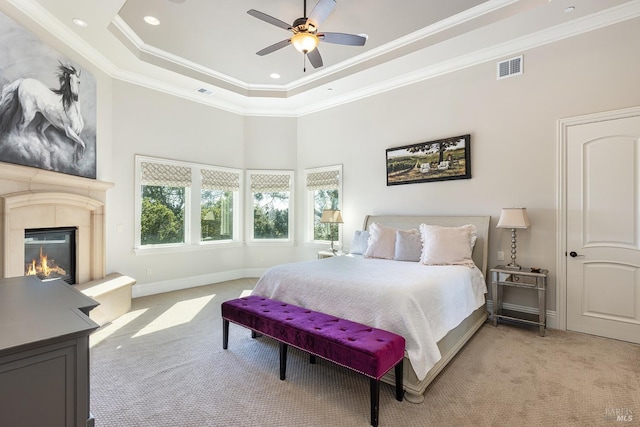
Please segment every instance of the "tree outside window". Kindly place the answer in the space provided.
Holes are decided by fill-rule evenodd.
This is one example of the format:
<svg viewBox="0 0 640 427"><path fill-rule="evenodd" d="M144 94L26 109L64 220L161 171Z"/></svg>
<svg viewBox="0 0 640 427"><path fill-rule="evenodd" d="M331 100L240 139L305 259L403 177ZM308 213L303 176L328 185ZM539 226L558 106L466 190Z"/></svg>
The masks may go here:
<svg viewBox="0 0 640 427"><path fill-rule="evenodd" d="M201 190L201 241L233 240L233 193L229 191Z"/></svg>
<svg viewBox="0 0 640 427"><path fill-rule="evenodd" d="M289 235L289 192L273 192L271 193L253 193L254 203L254 239L288 239Z"/></svg>
<svg viewBox="0 0 640 427"><path fill-rule="evenodd" d="M331 166L309 169L305 170L305 179L307 194L307 210L306 214L307 222L307 241L314 242L326 242L331 240L331 231L330 224L320 222L323 210L329 209L334 210L340 210L342 203L341 199L342 187L342 165Z"/></svg>
<svg viewBox="0 0 640 427"><path fill-rule="evenodd" d="M339 209L339 193L337 189L327 190L329 189L313 190L313 198L314 204L313 215L314 227L313 240L326 241L331 240L331 233L330 224L320 222L323 210L330 209L334 210Z"/></svg>
<svg viewBox="0 0 640 427"><path fill-rule="evenodd" d="M147 245L184 243L185 237L185 187L150 186L142 185L141 237L141 245Z"/></svg>
<svg viewBox="0 0 640 427"><path fill-rule="evenodd" d="M136 156L136 219L136 235L135 250L174 250L179 246L215 244L239 244L242 238L239 226L241 222L241 195L243 180L242 170L236 169L140 156Z"/></svg>
<svg viewBox="0 0 640 427"><path fill-rule="evenodd" d="M251 191L251 203L253 207L250 223L252 240L277 240L289 242L292 240L292 212L293 198L292 194L293 172L287 171L248 171Z"/></svg>
<svg viewBox="0 0 640 427"><path fill-rule="evenodd" d="M200 221L201 231L200 236L202 242L225 241L232 241L238 239L235 221L236 211L238 211L239 193L241 182L241 173L237 170L217 168L203 169L201 171L201 192Z"/></svg>

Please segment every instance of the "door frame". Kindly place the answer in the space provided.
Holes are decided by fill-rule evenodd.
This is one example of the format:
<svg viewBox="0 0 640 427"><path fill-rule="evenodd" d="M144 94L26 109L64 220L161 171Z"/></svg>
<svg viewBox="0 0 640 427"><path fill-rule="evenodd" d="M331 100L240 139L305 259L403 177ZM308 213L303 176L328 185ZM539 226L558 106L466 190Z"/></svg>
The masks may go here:
<svg viewBox="0 0 640 427"><path fill-rule="evenodd" d="M640 106L567 118L559 119L557 123L558 156L557 179L558 186L557 193L557 233L556 286L556 329L567 330L567 201L567 157L568 129L573 126L618 119L640 116Z"/></svg>

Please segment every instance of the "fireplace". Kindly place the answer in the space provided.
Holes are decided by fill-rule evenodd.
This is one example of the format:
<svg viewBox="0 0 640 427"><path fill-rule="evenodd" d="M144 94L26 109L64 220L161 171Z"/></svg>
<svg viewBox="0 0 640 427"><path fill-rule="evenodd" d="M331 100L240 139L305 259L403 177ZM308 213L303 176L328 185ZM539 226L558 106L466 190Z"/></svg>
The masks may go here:
<svg viewBox="0 0 640 427"><path fill-rule="evenodd" d="M42 281L60 279L72 285L76 283L75 277L76 265L76 227L56 227L52 228L25 229L25 239L24 243L25 251L25 275L35 275Z"/></svg>

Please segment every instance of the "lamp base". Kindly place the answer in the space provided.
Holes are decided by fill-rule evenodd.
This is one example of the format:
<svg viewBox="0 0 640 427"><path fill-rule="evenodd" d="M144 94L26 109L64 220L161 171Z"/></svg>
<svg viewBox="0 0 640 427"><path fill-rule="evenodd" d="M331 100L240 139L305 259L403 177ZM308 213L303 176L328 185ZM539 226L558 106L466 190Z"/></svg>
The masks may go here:
<svg viewBox="0 0 640 427"><path fill-rule="evenodd" d="M522 268L523 267L517 264L509 263L511 264L508 264L500 267L509 270L520 271Z"/></svg>

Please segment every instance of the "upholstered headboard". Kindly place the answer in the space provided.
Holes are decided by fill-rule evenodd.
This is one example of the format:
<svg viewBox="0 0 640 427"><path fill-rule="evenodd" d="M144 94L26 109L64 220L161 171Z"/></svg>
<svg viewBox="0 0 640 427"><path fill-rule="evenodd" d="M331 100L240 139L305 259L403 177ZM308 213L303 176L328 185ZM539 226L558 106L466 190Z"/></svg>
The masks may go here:
<svg viewBox="0 0 640 427"><path fill-rule="evenodd" d="M490 216L413 216L391 215L367 215L364 220L363 230L367 230L372 223L376 222L386 226L401 229L419 229L420 224L424 223L426 224L453 227L469 224L475 225L477 229L477 238L472 255L475 264L482 272L486 278L486 274L488 261L488 238L489 232Z"/></svg>

